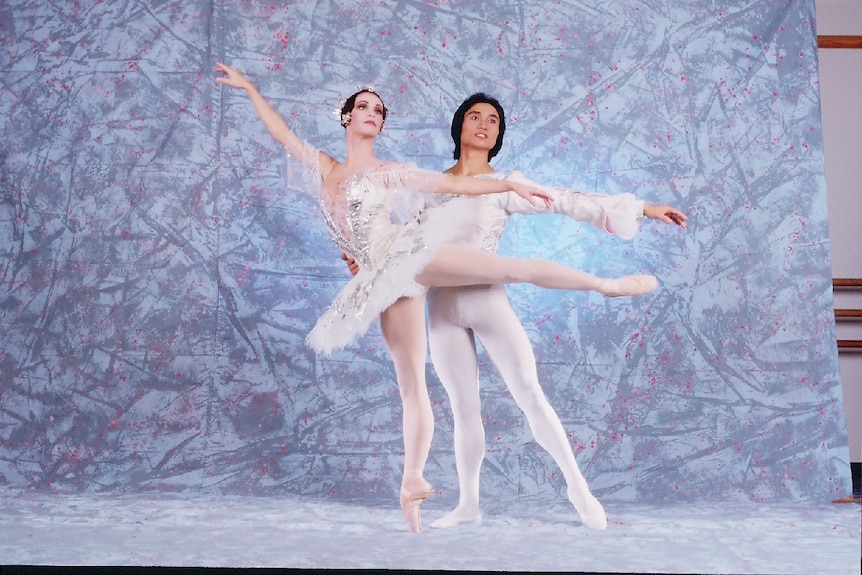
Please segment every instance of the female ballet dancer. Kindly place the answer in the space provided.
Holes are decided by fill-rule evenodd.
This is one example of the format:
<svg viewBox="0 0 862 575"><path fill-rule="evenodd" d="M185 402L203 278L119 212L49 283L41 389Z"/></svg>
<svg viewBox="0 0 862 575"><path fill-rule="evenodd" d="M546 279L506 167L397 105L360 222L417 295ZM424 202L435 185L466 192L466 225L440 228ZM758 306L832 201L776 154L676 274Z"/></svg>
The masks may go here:
<svg viewBox="0 0 862 575"><path fill-rule="evenodd" d="M350 96L341 108L341 121L346 133L347 155L342 163L297 137L247 78L235 68L217 62L218 83L245 91L270 135L305 166L332 239L344 253L357 261L362 268L318 321L307 340L316 351L327 352L342 347L366 331L377 317L394 366L401 399L405 458L399 501L410 531L421 532L419 505L431 494L431 485L422 477L433 435L433 417L425 379L426 336L424 320L424 297L427 287L504 283L529 283L553 289L594 290L607 296L638 295L657 288L655 276L640 275L611 279L598 277L545 260L509 258L453 244L470 231L474 208L468 198L457 198L423 210L422 193L478 195L511 191L533 203L536 197L547 202L551 196L536 187L513 182L448 175L422 170L412 165L380 161L373 152L374 144L388 113L381 99L370 86ZM394 212L400 212L400 223L392 223Z"/></svg>

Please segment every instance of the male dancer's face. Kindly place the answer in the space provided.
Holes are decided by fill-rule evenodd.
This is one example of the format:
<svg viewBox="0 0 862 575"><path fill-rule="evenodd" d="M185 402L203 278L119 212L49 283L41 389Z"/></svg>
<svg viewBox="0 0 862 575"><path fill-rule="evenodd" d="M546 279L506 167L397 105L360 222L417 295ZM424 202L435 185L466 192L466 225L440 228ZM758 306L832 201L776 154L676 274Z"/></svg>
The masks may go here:
<svg viewBox="0 0 862 575"><path fill-rule="evenodd" d="M489 151L494 147L499 136L499 116L494 106L487 103L482 102L472 105L463 118L461 134L461 149L470 148Z"/></svg>

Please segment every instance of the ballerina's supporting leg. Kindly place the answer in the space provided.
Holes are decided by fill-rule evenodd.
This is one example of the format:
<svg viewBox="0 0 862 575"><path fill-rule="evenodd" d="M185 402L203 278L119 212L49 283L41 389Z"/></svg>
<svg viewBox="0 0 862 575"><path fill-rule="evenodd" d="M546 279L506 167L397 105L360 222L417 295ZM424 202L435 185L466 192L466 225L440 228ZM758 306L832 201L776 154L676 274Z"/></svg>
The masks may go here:
<svg viewBox="0 0 862 575"><path fill-rule="evenodd" d="M608 297L641 295L656 290L657 279L650 275L635 275L616 278L603 278L547 260L519 258L501 256L476 249L459 246L444 246L417 277L416 281L423 285L443 287L504 283L529 283L545 288L575 290L594 290Z"/></svg>
<svg viewBox="0 0 862 575"><path fill-rule="evenodd" d="M400 504L409 528L413 532L421 531L419 506L431 493L431 485L423 478L423 472L431 446L434 424L432 411L425 378L426 340L424 308L424 297L400 299L382 313L380 317L381 330L394 365L403 407L403 428L405 459L400 494Z"/></svg>

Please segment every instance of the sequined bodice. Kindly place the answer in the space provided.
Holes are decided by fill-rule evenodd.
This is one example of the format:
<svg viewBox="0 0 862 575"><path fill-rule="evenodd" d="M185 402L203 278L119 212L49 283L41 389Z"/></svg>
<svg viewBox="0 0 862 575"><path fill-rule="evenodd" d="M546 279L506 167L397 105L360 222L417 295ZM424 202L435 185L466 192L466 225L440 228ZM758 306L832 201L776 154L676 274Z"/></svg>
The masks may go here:
<svg viewBox="0 0 862 575"><path fill-rule="evenodd" d="M331 236L340 249L359 263L361 267L373 267L377 260L397 233L397 226L390 221L390 215L392 211L393 194L381 183L365 175L357 175L346 180L339 188L337 193L327 193L327 189L321 191L320 202L325 221Z"/></svg>

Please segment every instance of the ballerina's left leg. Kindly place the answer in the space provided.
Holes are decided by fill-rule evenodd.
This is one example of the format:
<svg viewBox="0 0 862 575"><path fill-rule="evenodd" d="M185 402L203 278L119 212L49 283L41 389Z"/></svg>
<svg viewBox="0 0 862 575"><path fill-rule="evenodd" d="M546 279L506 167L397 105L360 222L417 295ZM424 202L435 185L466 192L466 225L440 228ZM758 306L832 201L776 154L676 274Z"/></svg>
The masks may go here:
<svg viewBox="0 0 862 575"><path fill-rule="evenodd" d="M651 275L634 275L617 278L603 278L547 260L506 257L467 247L451 245L440 249L434 258L416 278L417 282L426 286L447 287L490 284L529 283L545 288L575 290L594 290L608 297L641 295L657 289L657 279Z"/></svg>
<svg viewBox="0 0 862 575"><path fill-rule="evenodd" d="M424 479L423 474L433 437L434 421L425 378L425 363L427 351L424 308L425 297L400 298L380 315L381 331L393 362L403 407L404 471L400 491L400 502L405 519L411 532L421 532L421 526L419 506L431 493L431 485Z"/></svg>

